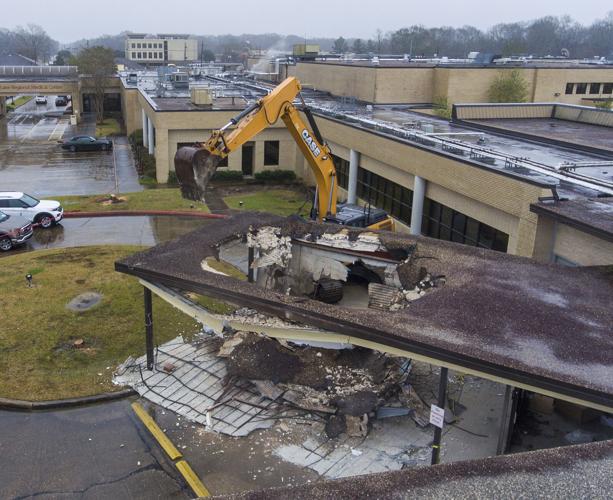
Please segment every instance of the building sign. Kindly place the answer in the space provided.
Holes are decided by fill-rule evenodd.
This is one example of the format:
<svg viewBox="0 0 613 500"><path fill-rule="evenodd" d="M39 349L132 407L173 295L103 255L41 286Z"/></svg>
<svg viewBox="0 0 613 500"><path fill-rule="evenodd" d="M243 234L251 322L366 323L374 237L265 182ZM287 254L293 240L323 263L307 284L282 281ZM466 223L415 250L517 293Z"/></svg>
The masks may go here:
<svg viewBox="0 0 613 500"><path fill-rule="evenodd" d="M430 418L429 420L431 424L442 429L444 424L444 409L439 407L433 404L431 406Z"/></svg>
<svg viewBox="0 0 613 500"><path fill-rule="evenodd" d="M76 85L72 83L36 82L14 82L0 82L0 94L13 95L21 93L37 94L38 93L48 93L65 94L77 92Z"/></svg>

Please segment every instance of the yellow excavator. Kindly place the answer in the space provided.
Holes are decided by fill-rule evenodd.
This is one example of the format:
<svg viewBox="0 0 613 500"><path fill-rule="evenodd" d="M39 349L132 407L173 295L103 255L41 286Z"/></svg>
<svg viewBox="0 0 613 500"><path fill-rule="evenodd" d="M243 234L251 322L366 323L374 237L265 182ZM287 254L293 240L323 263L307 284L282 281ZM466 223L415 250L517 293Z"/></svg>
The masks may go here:
<svg viewBox="0 0 613 500"><path fill-rule="evenodd" d="M260 132L282 119L313 171L316 181L316 192L311 215L314 220L356 227L367 227L374 229L394 230L394 220L383 210L368 206L364 207L350 204L337 205L337 176L330 149L321 136L313 116L300 94L301 86L296 77L288 77L269 94L248 107L219 130L214 131L208 140L193 147L181 147L175 155L175 170L181 189L183 197L196 201L204 201L205 189L221 160L250 140ZM298 96L302 102L302 107L298 108L292 103ZM310 127L301 119L300 110L307 116Z"/></svg>

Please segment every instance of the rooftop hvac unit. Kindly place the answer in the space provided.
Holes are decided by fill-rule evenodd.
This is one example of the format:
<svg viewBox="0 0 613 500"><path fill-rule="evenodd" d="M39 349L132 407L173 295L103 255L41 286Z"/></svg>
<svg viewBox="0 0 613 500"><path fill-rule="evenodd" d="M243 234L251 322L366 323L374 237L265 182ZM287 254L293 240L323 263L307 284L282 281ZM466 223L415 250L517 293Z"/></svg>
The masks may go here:
<svg viewBox="0 0 613 500"><path fill-rule="evenodd" d="M191 101L194 105L201 106L212 106L213 101L211 95L208 88L197 88L195 87L191 89Z"/></svg>

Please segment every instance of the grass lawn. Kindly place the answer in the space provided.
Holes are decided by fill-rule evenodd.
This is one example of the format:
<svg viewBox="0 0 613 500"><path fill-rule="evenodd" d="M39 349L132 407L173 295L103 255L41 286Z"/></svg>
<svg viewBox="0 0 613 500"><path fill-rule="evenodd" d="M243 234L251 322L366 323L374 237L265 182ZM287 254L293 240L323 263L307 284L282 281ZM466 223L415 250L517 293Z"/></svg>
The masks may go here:
<svg viewBox="0 0 613 500"><path fill-rule="evenodd" d="M124 201L117 203L105 203L108 199L108 195L65 196L53 197L61 202L65 210L73 212L96 211L131 210L177 210L203 212L208 213L209 211L205 204L196 202L182 198L178 188L162 188L158 189L146 189L140 192L126 193L117 195L119 199L124 199Z"/></svg>
<svg viewBox="0 0 613 500"><path fill-rule="evenodd" d="M7 110L13 110L20 106L25 104L34 98L34 96L21 96L16 99L10 104L7 104Z"/></svg>
<svg viewBox="0 0 613 500"><path fill-rule="evenodd" d="M105 118L102 122L97 124L95 133L96 137L100 137L116 135L121 135L121 126L118 120L114 118Z"/></svg>
<svg viewBox="0 0 613 500"><path fill-rule="evenodd" d="M229 208L248 211L261 211L285 216L296 214L301 208L300 215L308 215L311 206L311 202L306 202L305 194L297 191L282 189L270 189L248 194L233 195L223 198ZM241 208L239 201L244 202Z"/></svg>
<svg viewBox="0 0 613 500"><path fill-rule="evenodd" d="M118 246L100 246L36 251L0 258L0 308L2 315L0 330L0 396L28 400L45 400L89 395L120 389L111 383L112 374L116 366L130 355L137 357L144 353L143 289L135 278L115 272L113 266L115 261L138 250L140 247ZM154 321L155 343L162 343L182 334L188 337L200 330L196 322L154 295ZM83 292L97 292L103 295L102 301L90 309L79 313L68 310L65 304ZM195 297L194 300L219 312L228 312L228 306L207 298ZM33 276L34 287L28 289L24 277L29 271ZM76 339L84 339L83 348L73 347Z"/></svg>

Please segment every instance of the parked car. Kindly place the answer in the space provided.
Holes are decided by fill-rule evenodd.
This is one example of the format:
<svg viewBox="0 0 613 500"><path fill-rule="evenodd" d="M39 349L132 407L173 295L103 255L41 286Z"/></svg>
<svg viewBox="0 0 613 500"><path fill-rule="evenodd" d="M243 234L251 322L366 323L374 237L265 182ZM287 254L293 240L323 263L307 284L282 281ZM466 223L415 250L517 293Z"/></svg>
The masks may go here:
<svg viewBox="0 0 613 500"><path fill-rule="evenodd" d="M32 237L33 233L33 228L30 221L23 217L10 215L1 211L0 212L0 251L8 251L15 246L22 244Z"/></svg>
<svg viewBox="0 0 613 500"><path fill-rule="evenodd" d="M55 105L58 106L65 106L69 103L68 102L65 96L57 96L55 100Z"/></svg>
<svg viewBox="0 0 613 500"><path fill-rule="evenodd" d="M113 145L112 141L110 139L102 138L97 138L90 136L76 136L64 141L61 144L62 149L73 151L83 151L104 150L108 150L112 149Z"/></svg>
<svg viewBox="0 0 613 500"><path fill-rule="evenodd" d="M48 228L61 221L63 217L63 209L61 205L58 201L50 200L39 200L23 192L0 192L0 211L12 216L24 217L31 222L38 224L44 228Z"/></svg>
<svg viewBox="0 0 613 500"><path fill-rule="evenodd" d="M45 96L36 96L35 101L36 104L47 104L47 97Z"/></svg>

